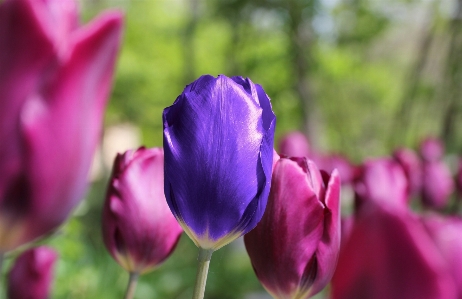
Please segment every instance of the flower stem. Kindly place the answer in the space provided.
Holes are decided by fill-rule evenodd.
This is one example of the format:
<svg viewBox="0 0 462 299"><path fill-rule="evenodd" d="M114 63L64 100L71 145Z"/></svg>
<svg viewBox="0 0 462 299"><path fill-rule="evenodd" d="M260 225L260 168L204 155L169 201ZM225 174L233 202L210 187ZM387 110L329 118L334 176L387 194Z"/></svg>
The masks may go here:
<svg viewBox="0 0 462 299"><path fill-rule="evenodd" d="M131 272L129 275L129 280L127 288L124 299L133 299L134 297L135 292L137 283L138 281L139 274L135 272Z"/></svg>
<svg viewBox="0 0 462 299"><path fill-rule="evenodd" d="M6 274L4 277L3 272L3 264L5 256L5 253L0 251L0 299L6 298Z"/></svg>
<svg viewBox="0 0 462 299"><path fill-rule="evenodd" d="M198 260L198 268L196 277L196 281L193 295L192 299L203 299L205 290L207 276L210 262L212 254L214 250L212 249L204 249L199 247Z"/></svg>

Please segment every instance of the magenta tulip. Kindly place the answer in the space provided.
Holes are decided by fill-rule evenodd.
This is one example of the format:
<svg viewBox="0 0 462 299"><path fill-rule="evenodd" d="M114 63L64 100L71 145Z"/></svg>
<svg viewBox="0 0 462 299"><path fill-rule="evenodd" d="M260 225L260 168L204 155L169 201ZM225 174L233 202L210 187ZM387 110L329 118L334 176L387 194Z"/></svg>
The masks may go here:
<svg viewBox="0 0 462 299"><path fill-rule="evenodd" d="M438 161L442 159L444 152L444 147L443 143L439 139L432 137L428 137L421 142L419 150L420 154L424 161L432 162L433 161Z"/></svg>
<svg viewBox="0 0 462 299"><path fill-rule="evenodd" d="M125 269L131 273L142 273L151 270L162 263L173 251L180 237L182 230L169 208L164 195L164 155L162 149L158 148L147 149L142 147L137 150L131 150L117 155L108 189L104 207L102 223L104 242L108 250L116 261Z"/></svg>
<svg viewBox="0 0 462 299"><path fill-rule="evenodd" d="M337 170L330 175L326 173L321 174L314 163L304 158L281 158L276 164L273 172L271 189L266 210L262 219L254 229L244 236L245 245L257 277L269 293L276 298L307 298L321 291L330 280L335 269L340 243L340 217L339 204L340 180Z"/></svg>
<svg viewBox="0 0 462 299"><path fill-rule="evenodd" d="M422 220L430 235L440 251L443 257L446 261L447 265L457 287L458 299L462 298L462 241L461 237L462 233L462 219L459 217L447 217L434 214L422 217Z"/></svg>
<svg viewBox="0 0 462 299"><path fill-rule="evenodd" d="M387 158L380 158L366 161L361 167L360 172L354 184L355 196L355 203L357 210L362 208L365 203L371 202L378 205L384 205L398 209L403 209L407 207L408 198L407 187L407 180L403 171L399 164L391 159Z"/></svg>
<svg viewBox="0 0 462 299"><path fill-rule="evenodd" d="M459 158L458 168L455 179L455 182L459 196L459 199L462 199L462 158Z"/></svg>
<svg viewBox="0 0 462 299"><path fill-rule="evenodd" d="M451 195L454 190L454 184L452 176L447 166L441 161L434 161L430 162L424 162L423 167L422 196L422 201L425 206L436 209L442 209L446 207L449 201Z"/></svg>
<svg viewBox="0 0 462 299"><path fill-rule="evenodd" d="M409 196L415 196L420 194L422 185L422 164L418 155L412 150L408 148L398 148L393 154L394 159L400 164L406 176L408 183L408 192Z"/></svg>
<svg viewBox="0 0 462 299"><path fill-rule="evenodd" d="M279 153L286 156L299 157L310 157L311 152L310 151L310 146L307 137L301 132L297 131L293 131L284 135L281 139L279 143Z"/></svg>
<svg viewBox="0 0 462 299"><path fill-rule="evenodd" d="M7 251L49 232L62 223L82 197L87 186L87 176L93 154L100 136L105 105L109 94L116 56L121 39L122 23L121 13L107 12L87 26L78 27L76 7L73 1L50 0L46 1L30 0L4 0L0 5L0 121L0 232L0 251Z"/></svg>
<svg viewBox="0 0 462 299"><path fill-rule="evenodd" d="M44 246L41 247L33 248L24 252L17 258L8 275L7 291L9 299L46 299L50 297L54 274L54 265L59 255L52 249Z"/></svg>
<svg viewBox="0 0 462 299"><path fill-rule="evenodd" d="M408 213L399 213L387 206L368 204L367 209L362 209L355 219L350 236L341 250L336 271L332 281L332 299L389 299L393 298L408 299L457 299L454 282L447 269L445 261L420 222L414 217Z"/></svg>
<svg viewBox="0 0 462 299"><path fill-rule="evenodd" d="M320 169L330 173L335 169L337 169L341 178L342 184L351 184L355 179L358 174L358 170L356 166L355 166L344 156L340 154L329 154L323 156L313 157L319 168Z"/></svg>

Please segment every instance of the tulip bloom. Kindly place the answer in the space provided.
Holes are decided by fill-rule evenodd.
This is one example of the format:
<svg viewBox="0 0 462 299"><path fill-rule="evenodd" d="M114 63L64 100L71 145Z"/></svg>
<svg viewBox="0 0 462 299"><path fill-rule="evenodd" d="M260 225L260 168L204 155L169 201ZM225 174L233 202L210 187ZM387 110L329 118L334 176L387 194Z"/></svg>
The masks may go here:
<svg viewBox="0 0 462 299"><path fill-rule="evenodd" d="M441 161L434 161L430 162L424 162L423 167L422 197L423 204L429 207L437 209L442 209L446 207L448 203L450 196L454 190L454 183L450 171L446 165Z"/></svg>
<svg viewBox="0 0 462 299"><path fill-rule="evenodd" d="M444 146L440 140L436 138L430 137L427 138L421 142L419 149L421 156L422 157L424 161L430 162L435 161L439 161L443 157L444 151Z"/></svg>
<svg viewBox="0 0 462 299"><path fill-rule="evenodd" d="M407 180L403 171L399 164L393 160L388 158L382 158L380 159L368 160L361 166L358 177L356 178L354 186L355 194L355 201L356 209L359 210L367 203L371 202L378 205L384 205L395 208L400 209L406 208L409 199L407 189L408 185Z"/></svg>
<svg viewBox="0 0 462 299"><path fill-rule="evenodd" d="M264 212L270 187L273 156L273 142L276 119L271 107L270 100L261 86L241 77L230 78L221 75L216 78L208 75L201 77L187 87L171 106L163 111L165 164L165 194L171 210L185 231L198 247L212 252L251 230L261 218Z"/></svg>
<svg viewBox="0 0 462 299"><path fill-rule="evenodd" d="M302 132L296 131L288 133L282 137L279 143L279 153L286 156L301 157L310 157L310 146L307 138Z"/></svg>
<svg viewBox="0 0 462 299"><path fill-rule="evenodd" d="M408 183L408 192L409 196L414 196L420 194L422 186L422 164L419 157L413 150L406 148L401 148L396 150L393 154L393 158L400 164L406 176Z"/></svg>
<svg viewBox="0 0 462 299"><path fill-rule="evenodd" d="M131 150L116 156L104 206L102 223L104 243L115 260L126 270L131 273L143 273L152 269L164 261L173 251L183 231L170 211L165 199L164 192L163 166L164 158L162 149L157 148L147 149L142 147L137 150Z"/></svg>
<svg viewBox="0 0 462 299"><path fill-rule="evenodd" d="M358 174L358 170L356 166L352 165L352 163L344 156L340 154L331 154L323 156L314 157L314 159L320 169L327 172L331 172L336 168L342 180L342 184L351 184L355 179Z"/></svg>
<svg viewBox="0 0 462 299"><path fill-rule="evenodd" d="M267 208L263 217L254 230L244 236L245 245L257 277L268 292L275 298L293 299L297 298L301 299L310 297L322 290L330 280L335 270L340 244L340 208L339 204L340 188L340 177L335 169L331 175L325 173L321 174L314 163L304 158L281 158L277 163L273 173L271 191L269 196Z"/></svg>
<svg viewBox="0 0 462 299"><path fill-rule="evenodd" d="M392 298L409 299L457 299L456 291L453 279L447 270L445 261L420 222L409 213L399 213L387 206L369 204L367 209L362 209L361 213L356 215L350 235L340 252L337 268L331 283L332 299L388 299Z"/></svg>
<svg viewBox="0 0 462 299"><path fill-rule="evenodd" d="M75 2L56 0L41 1L33 0L5 0L0 3L0 110L0 222L0 251L5 252L49 232L63 222L82 197L87 185L87 175L101 130L103 114L110 89L115 60L121 38L122 14L115 12L106 13L87 26L79 27Z"/></svg>
<svg viewBox="0 0 462 299"><path fill-rule="evenodd" d="M55 263L59 255L52 249L44 246L26 250L17 258L8 275L7 289L8 297L10 299L45 299L49 298L52 287L54 273L53 272Z"/></svg>

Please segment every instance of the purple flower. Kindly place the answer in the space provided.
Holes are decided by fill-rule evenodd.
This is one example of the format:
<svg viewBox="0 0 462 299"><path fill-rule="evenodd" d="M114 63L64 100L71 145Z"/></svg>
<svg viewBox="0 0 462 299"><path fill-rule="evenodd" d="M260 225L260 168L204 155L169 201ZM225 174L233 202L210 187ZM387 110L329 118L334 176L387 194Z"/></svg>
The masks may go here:
<svg viewBox="0 0 462 299"><path fill-rule="evenodd" d="M304 158L281 158L277 163L273 173L271 190L266 211L262 219L254 229L244 236L244 241L254 269L258 278L264 287L276 298L307 298L321 291L330 280L335 270L340 244L340 207L339 203L340 189L340 180L337 170L330 175L326 173L321 174L314 163Z"/></svg>
<svg viewBox="0 0 462 299"><path fill-rule="evenodd" d="M164 196L164 175L163 171L164 157L162 149L158 148L147 149L142 147L137 150L131 150L116 156L112 176L110 181L104 206L102 223L104 243L113 257L123 268L132 273L141 273L151 270L165 260L173 251L183 231L171 213Z"/></svg>
<svg viewBox="0 0 462 299"><path fill-rule="evenodd" d="M8 275L7 291L9 299L45 299L49 298L52 287L54 273L53 272L54 265L59 255L52 249L44 246L26 250L17 258Z"/></svg>
<svg viewBox="0 0 462 299"><path fill-rule="evenodd" d="M406 148L398 148L393 154L394 159L401 165L406 176L408 183L408 192L409 196L414 196L420 194L422 185L422 164L418 155L413 150Z"/></svg>
<svg viewBox="0 0 462 299"><path fill-rule="evenodd" d="M284 135L281 139L279 143L279 151L282 155L296 157L310 157L310 146L308 140L305 135L301 132L297 131L293 131Z"/></svg>
<svg viewBox="0 0 462 299"><path fill-rule="evenodd" d="M314 157L314 159L320 169L327 172L331 172L335 169L337 169L342 180L342 184L351 184L355 179L358 174L358 170L356 166L355 166L344 156L340 154L330 154L322 156Z"/></svg>
<svg viewBox="0 0 462 299"><path fill-rule="evenodd" d="M249 231L258 223L264 212L270 187L273 155L273 142L276 119L271 107L270 100L261 86L241 77L230 78L221 75L216 78L208 75L201 77L187 87L171 106L163 111L165 164L165 194L170 208L188 235L199 248L216 250Z"/></svg>
<svg viewBox="0 0 462 299"><path fill-rule="evenodd" d="M407 189L407 180L401 166L396 162L389 158L380 158L366 161L361 167L360 172L354 183L356 209L358 210L362 209L364 205L374 204L376 205L387 206L394 209L403 209L407 208L408 198L409 200Z"/></svg>
<svg viewBox="0 0 462 299"><path fill-rule="evenodd" d="M369 205L367 209L363 209L360 214L356 215L350 235L341 250L336 271L331 283L332 299L388 299L392 298L409 299L457 299L456 291L453 279L447 270L446 263L439 251L418 219L409 213L398 213L387 206Z"/></svg>
<svg viewBox="0 0 462 299"><path fill-rule="evenodd" d="M0 251L7 251L32 240L54 229L66 219L72 209L82 197L87 185L87 175L95 148L100 136L103 115L110 88L115 61L121 37L122 17L117 12L106 13L87 26L78 27L76 7L73 1L50 0L46 1L28 0L4 0L0 5L0 94L2 98L0 102L0 222Z"/></svg>

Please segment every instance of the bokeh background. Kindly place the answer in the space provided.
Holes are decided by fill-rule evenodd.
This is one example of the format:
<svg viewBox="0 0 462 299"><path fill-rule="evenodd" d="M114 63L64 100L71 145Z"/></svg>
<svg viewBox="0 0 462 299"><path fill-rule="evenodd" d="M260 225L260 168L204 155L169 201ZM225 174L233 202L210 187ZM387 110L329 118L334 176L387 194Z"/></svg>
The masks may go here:
<svg viewBox="0 0 462 299"><path fill-rule="evenodd" d="M116 8L126 12L125 36L105 121L104 139L98 150L90 177L91 187L85 199L68 222L52 236L40 242L53 246L60 252L53 298L122 298L129 275L107 254L102 242L100 218L107 180L115 153L141 145L162 146L162 110L171 104L187 84L204 74L250 77L252 81L261 84L271 99L277 118L276 140L289 131L300 130L306 133L313 148L318 151L342 153L357 163L366 157L387 155L398 146L415 147L422 138L430 135L442 138L449 154L460 155L462 151L462 36L462 0L193 0L79 0L84 23L105 9ZM241 239L213 253L205 297L212 299L269 299L255 276ZM141 277L135 298L190 298L195 278L197 249L187 237L183 235L175 252L159 269ZM5 262L11 263L14 251ZM325 291L316 298L325 298Z"/></svg>

